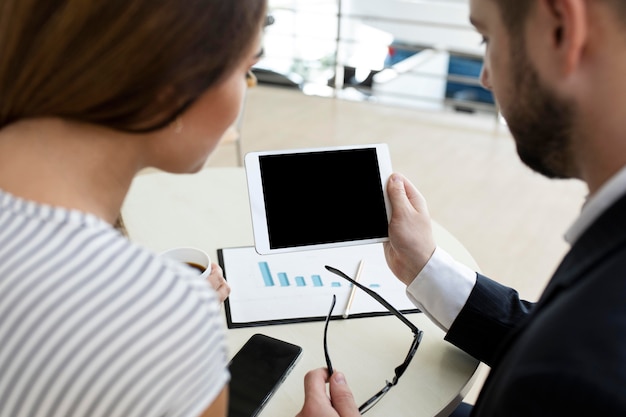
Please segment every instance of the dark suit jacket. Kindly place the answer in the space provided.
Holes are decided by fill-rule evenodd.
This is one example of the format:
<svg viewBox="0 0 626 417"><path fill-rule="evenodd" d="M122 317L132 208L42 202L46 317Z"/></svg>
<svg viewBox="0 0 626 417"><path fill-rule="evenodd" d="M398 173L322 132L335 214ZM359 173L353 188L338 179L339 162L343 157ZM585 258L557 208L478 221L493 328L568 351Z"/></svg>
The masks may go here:
<svg viewBox="0 0 626 417"><path fill-rule="evenodd" d="M480 275L468 301L446 335L447 340L489 365L492 369L474 408L472 416L595 416L626 416L626 195L605 212L578 240L564 259L537 304L531 304L520 300L517 293Z"/></svg>

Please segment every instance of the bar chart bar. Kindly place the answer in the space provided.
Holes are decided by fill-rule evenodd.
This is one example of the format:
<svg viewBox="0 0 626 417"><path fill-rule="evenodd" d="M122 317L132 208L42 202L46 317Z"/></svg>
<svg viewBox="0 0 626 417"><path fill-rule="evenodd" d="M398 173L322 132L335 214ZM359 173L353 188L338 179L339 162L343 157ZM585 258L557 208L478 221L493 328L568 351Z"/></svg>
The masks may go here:
<svg viewBox="0 0 626 417"><path fill-rule="evenodd" d="M264 283L266 287L272 287L275 285L267 262L259 262L259 268L260 268Z"/></svg>
<svg viewBox="0 0 626 417"><path fill-rule="evenodd" d="M322 287L323 285L320 275L313 275L312 278L314 287Z"/></svg>
<svg viewBox="0 0 626 417"><path fill-rule="evenodd" d="M258 262L258 264L265 287L273 287L277 286L284 287L289 287L293 285L300 287L305 287L309 285L308 280L304 275L298 275L290 280L287 272L280 272L276 273L275 277L273 276L268 262ZM314 287L324 287L324 284L321 275L315 274L310 276L312 285ZM349 287L352 287L352 284L344 283L340 281L333 281L329 283L331 287L335 288L340 287L344 284ZM377 283L373 283L368 285L371 288L381 288L381 285Z"/></svg>
<svg viewBox="0 0 626 417"><path fill-rule="evenodd" d="M288 287L290 284L286 273L282 272L281 271L278 275L279 282L281 287Z"/></svg>

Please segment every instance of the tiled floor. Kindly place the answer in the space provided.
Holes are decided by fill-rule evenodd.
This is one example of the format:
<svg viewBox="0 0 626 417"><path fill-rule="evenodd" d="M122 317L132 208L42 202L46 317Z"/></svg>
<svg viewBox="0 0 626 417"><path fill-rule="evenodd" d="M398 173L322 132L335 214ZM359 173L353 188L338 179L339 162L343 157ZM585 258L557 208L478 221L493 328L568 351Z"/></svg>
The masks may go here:
<svg viewBox="0 0 626 417"><path fill-rule="evenodd" d="M494 116L458 114L388 107L375 104L306 96L297 91L260 86L249 91L242 120L242 143L244 151L349 144L386 142L390 147L394 169L406 175L417 185L428 201L432 217L456 236L473 255L483 273L517 289L527 299L536 300L567 248L562 236L577 215L583 202L586 191L582 183L571 181L550 181L532 172L517 159L514 144L505 126L497 123ZM232 144L225 144L210 158L209 165L219 166L236 164L235 149ZM480 380L467 398L472 402L480 386Z"/></svg>

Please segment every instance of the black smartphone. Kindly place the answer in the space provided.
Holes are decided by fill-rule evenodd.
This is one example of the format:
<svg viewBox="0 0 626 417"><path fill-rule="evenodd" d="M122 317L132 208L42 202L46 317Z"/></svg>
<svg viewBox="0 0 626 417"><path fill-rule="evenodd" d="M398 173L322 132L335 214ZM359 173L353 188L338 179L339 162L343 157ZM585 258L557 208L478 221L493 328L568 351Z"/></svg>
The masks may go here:
<svg viewBox="0 0 626 417"><path fill-rule="evenodd" d="M228 417L254 417L258 415L279 386L294 367L302 352L302 347L261 334L254 334L235 355L229 364L229 370L231 374Z"/></svg>

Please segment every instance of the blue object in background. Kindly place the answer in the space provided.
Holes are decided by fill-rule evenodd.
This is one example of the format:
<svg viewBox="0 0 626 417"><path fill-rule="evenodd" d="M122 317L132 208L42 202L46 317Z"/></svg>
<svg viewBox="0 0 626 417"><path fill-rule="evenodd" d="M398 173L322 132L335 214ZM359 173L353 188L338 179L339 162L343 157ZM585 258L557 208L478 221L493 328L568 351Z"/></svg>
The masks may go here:
<svg viewBox="0 0 626 417"><path fill-rule="evenodd" d="M494 99L492 93L481 86L475 85L470 85L463 83L448 81L446 87L446 92L445 96L448 98L485 103L494 104ZM448 75L456 75L474 78L478 80L481 72L483 63L481 59L456 56L451 55L449 60Z"/></svg>
<svg viewBox="0 0 626 417"><path fill-rule="evenodd" d="M478 85L472 85L460 82L452 81L447 81L446 87L445 97L453 99L491 104L495 104L492 93L488 90ZM482 59L469 57L450 55L448 70L448 75L454 75L473 78L477 81L479 80L483 63ZM393 42L389 47L389 52L385 60L385 66L389 67L408 58L421 51L422 49L399 42Z"/></svg>
<svg viewBox="0 0 626 417"><path fill-rule="evenodd" d="M385 59L384 66L386 67L390 67L397 63L402 61L414 55L423 49L417 49L413 47L408 47L401 44L396 43L392 43L388 48L388 53Z"/></svg>

